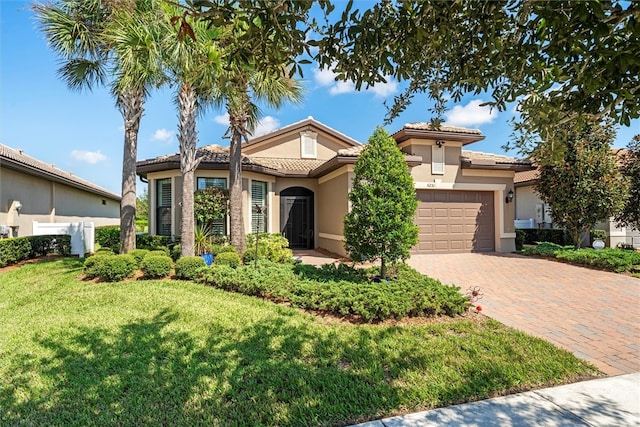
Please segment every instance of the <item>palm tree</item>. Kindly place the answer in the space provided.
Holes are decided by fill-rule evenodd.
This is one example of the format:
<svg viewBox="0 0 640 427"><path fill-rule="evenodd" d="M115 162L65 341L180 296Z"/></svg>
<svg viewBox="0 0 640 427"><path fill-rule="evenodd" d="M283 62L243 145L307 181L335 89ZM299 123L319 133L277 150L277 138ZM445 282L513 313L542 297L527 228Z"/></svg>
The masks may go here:
<svg viewBox="0 0 640 427"><path fill-rule="evenodd" d="M59 71L61 78L73 90L91 89L95 86L110 83L111 90L124 121L124 139L120 220L121 253L125 253L135 248L136 165L138 132L148 88L160 81L159 53L154 26L148 21L157 5L157 0L61 0L56 3L36 4L34 8L38 21L52 50L61 57L63 64Z"/></svg>
<svg viewBox="0 0 640 427"><path fill-rule="evenodd" d="M214 91L221 68L221 57L220 50L215 41L219 36L219 31L200 20L188 23L192 36L184 37L180 32L176 33L173 27L180 10L173 5L165 5L165 37L163 41L164 61L171 81L177 85L176 102L179 112L179 124L180 164L182 176L181 233L181 256L194 256L194 173L201 160L196 157L197 143L197 115L212 103Z"/></svg>
<svg viewBox="0 0 640 427"><path fill-rule="evenodd" d="M243 220L242 197L242 155L241 150L243 141L247 141L249 136L255 128L260 116L260 110L257 105L256 101L275 108L280 108L286 101L299 102L302 97L302 87L298 81L289 77L288 71L284 66L280 73L275 74L258 70L242 60L231 57L220 80L219 91L217 95L217 103L225 103L229 119L229 127L225 136L230 139L229 178L230 222L230 242L241 255L246 248L246 238Z"/></svg>

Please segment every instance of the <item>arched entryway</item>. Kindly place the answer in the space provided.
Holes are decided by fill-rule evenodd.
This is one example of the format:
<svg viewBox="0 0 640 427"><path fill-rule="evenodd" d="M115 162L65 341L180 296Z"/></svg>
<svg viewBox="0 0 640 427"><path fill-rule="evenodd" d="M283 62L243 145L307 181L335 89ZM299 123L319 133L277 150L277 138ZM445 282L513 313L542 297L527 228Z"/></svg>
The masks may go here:
<svg viewBox="0 0 640 427"><path fill-rule="evenodd" d="M280 192L281 232L288 240L289 244L292 249L314 249L314 192L302 187L290 187Z"/></svg>

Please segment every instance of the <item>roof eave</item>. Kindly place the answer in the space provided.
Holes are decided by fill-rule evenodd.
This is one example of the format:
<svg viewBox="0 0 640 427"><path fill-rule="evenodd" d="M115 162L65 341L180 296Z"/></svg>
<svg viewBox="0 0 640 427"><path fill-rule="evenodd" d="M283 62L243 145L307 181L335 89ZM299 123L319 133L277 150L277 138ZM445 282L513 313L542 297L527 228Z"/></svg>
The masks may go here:
<svg viewBox="0 0 640 427"><path fill-rule="evenodd" d="M412 138L416 138L438 140L444 140L462 142L462 145L465 145L483 140L485 139L485 136L481 134L476 134L456 132L452 132L418 129L410 129L404 128L390 136L395 139L398 144Z"/></svg>
<svg viewBox="0 0 640 427"><path fill-rule="evenodd" d="M530 164L516 163L495 163L491 164L487 163L474 163L473 161L465 160L461 160L461 167L464 169L474 169L497 170L509 170L517 172L524 171L534 170L536 168Z"/></svg>

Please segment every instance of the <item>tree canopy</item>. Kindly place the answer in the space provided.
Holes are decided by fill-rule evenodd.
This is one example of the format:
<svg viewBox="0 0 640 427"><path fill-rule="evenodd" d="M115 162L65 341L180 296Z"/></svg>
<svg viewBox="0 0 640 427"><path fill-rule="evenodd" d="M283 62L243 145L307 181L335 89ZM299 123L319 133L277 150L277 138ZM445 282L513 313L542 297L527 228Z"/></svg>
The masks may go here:
<svg viewBox="0 0 640 427"><path fill-rule="evenodd" d="M640 85L640 3L631 1L585 1L573 2L508 0L401 1L381 0L371 8L359 11L350 0L339 20L323 28L323 37L313 43L319 47L318 60L322 66L334 68L340 80L352 80L358 88L384 81L389 77L408 82L407 90L396 97L388 112L388 121L397 116L412 102L417 93L425 93L435 101L436 125L444 110L447 100L459 101L464 94L488 92L493 98L486 103L504 111L509 103L518 103L522 123L527 124L527 130L539 133L542 139L519 139L515 146L523 151L542 141L549 140L555 126L576 117L575 113L611 117L621 124L629 125L631 119L640 117L640 106L637 102Z"/></svg>
<svg viewBox="0 0 640 427"><path fill-rule="evenodd" d="M630 227L640 231L640 135L636 135L629 143L622 155L621 173L625 178L627 182L629 191L622 211L615 217L621 226Z"/></svg>
<svg viewBox="0 0 640 427"><path fill-rule="evenodd" d="M591 122L584 122L579 130L568 125L560 126L555 133L556 142L565 147L562 161L540 167L540 176L534 188L545 203L549 204L553 221L566 229L577 248L582 242L581 233L590 231L597 223L606 221L618 212L624 199L626 188L622 185L613 154L610 149L615 133L611 122L602 124Z"/></svg>

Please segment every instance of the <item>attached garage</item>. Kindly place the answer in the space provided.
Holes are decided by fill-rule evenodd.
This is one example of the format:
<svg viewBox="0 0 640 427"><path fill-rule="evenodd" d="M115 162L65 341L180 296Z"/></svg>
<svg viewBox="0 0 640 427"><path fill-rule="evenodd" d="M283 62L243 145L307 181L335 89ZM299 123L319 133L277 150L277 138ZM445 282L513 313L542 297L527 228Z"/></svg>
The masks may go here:
<svg viewBox="0 0 640 427"><path fill-rule="evenodd" d="M450 253L473 252L495 252L495 234L494 193L490 191L421 190L417 190L417 195L419 202L416 218L416 223L419 228L419 244L412 249L416 253Z"/></svg>

